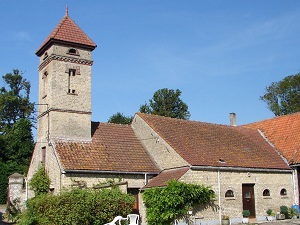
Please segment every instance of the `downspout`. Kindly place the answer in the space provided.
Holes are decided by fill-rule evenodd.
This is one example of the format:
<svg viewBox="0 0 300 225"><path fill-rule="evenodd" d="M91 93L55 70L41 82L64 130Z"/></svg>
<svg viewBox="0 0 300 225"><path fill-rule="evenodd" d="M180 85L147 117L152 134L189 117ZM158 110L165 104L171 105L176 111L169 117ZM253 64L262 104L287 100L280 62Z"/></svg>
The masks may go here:
<svg viewBox="0 0 300 225"><path fill-rule="evenodd" d="M221 192L220 188L221 190L220 177L220 170L217 171L218 177L218 195L219 209L220 209L219 212L219 219L221 225L222 217L222 212L221 197Z"/></svg>
<svg viewBox="0 0 300 225"><path fill-rule="evenodd" d="M294 202L293 200L295 206L296 204L297 206L296 194L296 190L295 175L295 168L293 168L292 178L293 186L293 194Z"/></svg>
<svg viewBox="0 0 300 225"><path fill-rule="evenodd" d="M28 198L28 182L27 178L24 178L25 182L25 202L27 202Z"/></svg>
<svg viewBox="0 0 300 225"><path fill-rule="evenodd" d="M146 186L148 182L147 177L147 173L145 173L144 178L144 186Z"/></svg>

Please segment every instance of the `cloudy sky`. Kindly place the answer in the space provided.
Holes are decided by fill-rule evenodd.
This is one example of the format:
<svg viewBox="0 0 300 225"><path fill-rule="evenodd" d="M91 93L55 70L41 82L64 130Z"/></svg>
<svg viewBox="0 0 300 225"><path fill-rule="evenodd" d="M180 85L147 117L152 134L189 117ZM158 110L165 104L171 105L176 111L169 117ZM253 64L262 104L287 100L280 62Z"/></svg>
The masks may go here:
<svg viewBox="0 0 300 225"><path fill-rule="evenodd" d="M139 110L140 106L151 99L154 92L161 88L178 89L182 91L181 99L188 104L192 120L229 125L229 112L237 113L237 124L239 125L267 119L275 116L259 98L264 92L266 86L287 76L299 73L300 65L300 1L296 0L148 0L72 0L0 0L0 26L1 30L0 41L0 75L2 76L14 69L21 70L32 85L30 101L37 102L38 84L38 58L35 54L37 49L63 17L68 6L70 16L75 22L98 46L93 52L92 109L92 121L106 122L113 114L120 112L127 116L132 115Z"/></svg>

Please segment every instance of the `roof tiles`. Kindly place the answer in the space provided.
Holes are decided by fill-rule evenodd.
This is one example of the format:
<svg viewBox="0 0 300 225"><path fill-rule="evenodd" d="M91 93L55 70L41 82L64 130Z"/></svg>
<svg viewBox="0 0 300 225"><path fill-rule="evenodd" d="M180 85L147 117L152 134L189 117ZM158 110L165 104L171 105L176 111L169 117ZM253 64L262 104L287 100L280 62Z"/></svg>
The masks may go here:
<svg viewBox="0 0 300 225"><path fill-rule="evenodd" d="M257 130L249 128L229 126L184 120L146 114L138 113L138 115L185 160L193 166L213 166L232 167L255 168L289 169L288 165L283 160L279 154L264 139Z"/></svg>
<svg viewBox="0 0 300 225"><path fill-rule="evenodd" d="M92 49L93 50L96 46L96 45L81 29L69 16L67 12L66 14L55 28L46 39L39 48L36 52L37 55L41 55L45 49L46 50L49 45L53 42L57 41L67 43L77 44L78 45L85 46Z"/></svg>
<svg viewBox="0 0 300 225"><path fill-rule="evenodd" d="M243 126L254 128L261 130L266 137L284 157L288 160L289 164L300 164L300 112L292 114L277 117L270 119L257 122L245 125Z"/></svg>
<svg viewBox="0 0 300 225"><path fill-rule="evenodd" d="M92 122L92 143L57 141L56 144L56 150L63 166L64 170L82 170L105 171L134 172L147 172L158 173L159 171L148 155L143 147L136 137L130 126L126 125L103 123L98 123Z"/></svg>
<svg viewBox="0 0 300 225"><path fill-rule="evenodd" d="M169 181L173 179L177 180L181 178L189 169L189 167L183 167L181 168L175 168L167 170L162 171L159 175L151 179L149 182L144 188L159 187L161 187L166 186Z"/></svg>

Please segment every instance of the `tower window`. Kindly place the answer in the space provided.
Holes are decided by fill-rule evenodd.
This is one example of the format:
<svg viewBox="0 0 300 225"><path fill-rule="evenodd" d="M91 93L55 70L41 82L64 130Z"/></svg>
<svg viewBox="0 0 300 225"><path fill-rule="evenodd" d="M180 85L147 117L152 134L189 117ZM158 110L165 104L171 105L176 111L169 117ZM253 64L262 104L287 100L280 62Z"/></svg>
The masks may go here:
<svg viewBox="0 0 300 225"><path fill-rule="evenodd" d="M47 95L47 79L48 73L49 72L45 71L42 76L43 83L42 90L42 99L44 99Z"/></svg>
<svg viewBox="0 0 300 225"><path fill-rule="evenodd" d="M74 48L70 48L69 50L68 48L67 54L75 55L79 55L79 54L78 50Z"/></svg>
<svg viewBox="0 0 300 225"><path fill-rule="evenodd" d="M45 166L46 160L46 147L44 147L46 146L42 147L42 164L44 164Z"/></svg>
<svg viewBox="0 0 300 225"><path fill-rule="evenodd" d="M76 94L75 81L76 71L75 69L71 69L69 70L68 83L68 94Z"/></svg>
<svg viewBox="0 0 300 225"><path fill-rule="evenodd" d="M44 54L43 60L44 60L48 57L48 53L46 51Z"/></svg>

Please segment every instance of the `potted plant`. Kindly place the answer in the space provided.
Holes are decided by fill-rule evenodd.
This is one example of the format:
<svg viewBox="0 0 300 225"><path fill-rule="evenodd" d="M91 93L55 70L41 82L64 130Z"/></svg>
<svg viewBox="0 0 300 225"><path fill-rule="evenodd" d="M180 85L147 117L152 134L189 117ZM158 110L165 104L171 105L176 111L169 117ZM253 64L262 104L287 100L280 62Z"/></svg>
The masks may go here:
<svg viewBox="0 0 300 225"><path fill-rule="evenodd" d="M222 222L221 220L222 225L229 225L230 223L230 219L228 215L222 215Z"/></svg>
<svg viewBox="0 0 300 225"><path fill-rule="evenodd" d="M275 212L271 209L269 209L266 211L267 215L267 221L272 221L275 219L274 215L275 217Z"/></svg>
<svg viewBox="0 0 300 225"><path fill-rule="evenodd" d="M243 210L242 212L243 216L242 223L248 223L249 221L250 211L248 210Z"/></svg>
<svg viewBox="0 0 300 225"><path fill-rule="evenodd" d="M288 215L288 207L286 206L280 206L280 213L277 213L276 215L276 219L279 220L283 220L287 217L285 216Z"/></svg>
<svg viewBox="0 0 300 225"><path fill-rule="evenodd" d="M289 208L289 214L291 219L294 219L298 218L299 214L297 210L294 208Z"/></svg>

